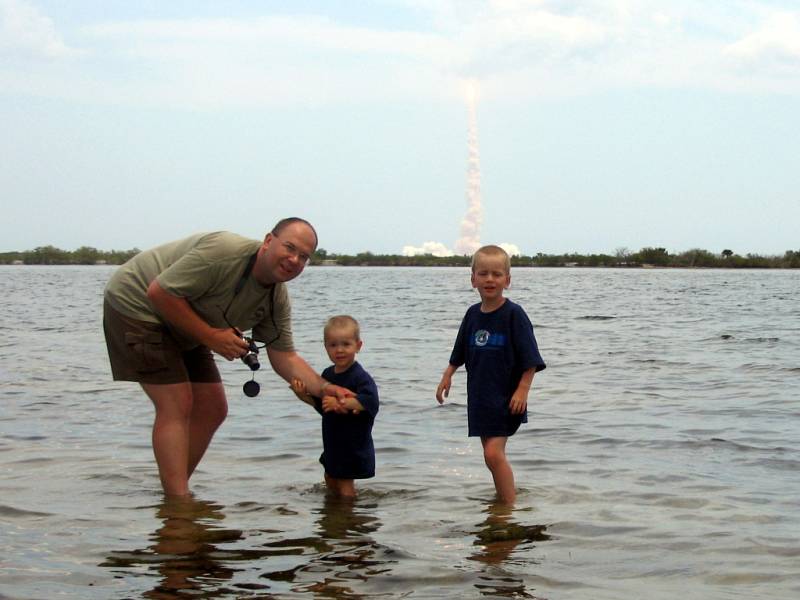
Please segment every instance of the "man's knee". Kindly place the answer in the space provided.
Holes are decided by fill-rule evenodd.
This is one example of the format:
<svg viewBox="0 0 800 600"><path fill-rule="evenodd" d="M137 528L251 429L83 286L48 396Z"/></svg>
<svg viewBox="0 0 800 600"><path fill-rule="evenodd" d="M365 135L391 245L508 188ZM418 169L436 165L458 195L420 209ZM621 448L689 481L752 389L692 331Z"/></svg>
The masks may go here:
<svg viewBox="0 0 800 600"><path fill-rule="evenodd" d="M171 384L167 385L149 384L141 384L143 389L152 402L155 408L157 418L165 418L181 420L190 420L194 404L191 389L188 384Z"/></svg>
<svg viewBox="0 0 800 600"><path fill-rule="evenodd" d="M228 403L222 385L218 383L212 383L210 384L193 384L192 389L194 400L194 411L208 421L217 425L221 424L226 418L228 414Z"/></svg>
<svg viewBox="0 0 800 600"><path fill-rule="evenodd" d="M206 414L207 418L218 426L224 422L228 414L228 405L224 398L221 402L214 404L206 409Z"/></svg>

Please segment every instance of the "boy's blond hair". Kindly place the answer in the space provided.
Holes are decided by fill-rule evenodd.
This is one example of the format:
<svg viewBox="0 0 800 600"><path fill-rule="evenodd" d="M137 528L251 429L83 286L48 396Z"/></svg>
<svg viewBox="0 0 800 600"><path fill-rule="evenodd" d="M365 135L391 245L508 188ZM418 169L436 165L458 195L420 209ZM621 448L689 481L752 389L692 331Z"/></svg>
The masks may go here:
<svg viewBox="0 0 800 600"><path fill-rule="evenodd" d="M330 330L338 328L348 328L352 329L356 341L360 341L360 327L358 321L350 315L338 315L329 318L324 327L324 338L327 339Z"/></svg>
<svg viewBox="0 0 800 600"><path fill-rule="evenodd" d="M478 249L472 256L471 268L474 273L479 256L494 257L499 257L503 259L506 273L510 273L510 258L507 252L502 248L496 245L485 245Z"/></svg>

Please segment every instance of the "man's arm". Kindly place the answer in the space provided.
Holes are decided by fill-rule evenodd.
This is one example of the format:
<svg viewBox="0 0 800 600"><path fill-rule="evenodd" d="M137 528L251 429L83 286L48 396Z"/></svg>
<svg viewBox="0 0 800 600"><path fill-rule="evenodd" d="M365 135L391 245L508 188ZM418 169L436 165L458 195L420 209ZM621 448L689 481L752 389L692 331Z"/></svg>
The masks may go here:
<svg viewBox="0 0 800 600"><path fill-rule="evenodd" d="M307 362L294 351L281 351L267 347L267 356L274 371L290 384L293 379L298 379L305 383L307 391L313 396L321 398L325 396L336 396L340 401L355 395L352 391L337 385L332 384L326 381L309 366Z"/></svg>
<svg viewBox="0 0 800 600"><path fill-rule="evenodd" d="M219 329L211 327L195 312L185 298L171 295L162 288L155 279L150 284L147 291L147 296L157 312L168 322L197 341L228 360L242 356L248 351L248 344L231 328Z"/></svg>

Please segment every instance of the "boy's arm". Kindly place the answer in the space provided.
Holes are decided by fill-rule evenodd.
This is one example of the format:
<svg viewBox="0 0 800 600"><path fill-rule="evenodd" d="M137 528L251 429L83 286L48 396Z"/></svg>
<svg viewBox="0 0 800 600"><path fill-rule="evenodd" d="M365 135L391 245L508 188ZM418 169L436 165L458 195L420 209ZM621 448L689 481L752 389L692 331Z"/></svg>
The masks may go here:
<svg viewBox="0 0 800 600"><path fill-rule="evenodd" d="M349 414L347 413L357 414L364 410L363 405L358 401L356 397L349 397L345 398L343 403L334 396L324 396L322 400L322 408L324 412L328 412L332 411L341 414Z"/></svg>
<svg viewBox="0 0 800 600"><path fill-rule="evenodd" d="M527 408L527 398L537 369L533 367L523 372L517 388L510 399L509 407L511 414L523 414Z"/></svg>
<svg viewBox="0 0 800 600"><path fill-rule="evenodd" d="M449 363L443 374L436 391L436 398L439 404L443 404L444 398L448 397L451 385L452 376L456 371L458 367Z"/></svg>
<svg viewBox="0 0 800 600"><path fill-rule="evenodd" d="M375 417L379 409L378 390L376 384L369 374L364 371L356 380L351 382L350 386L354 391L356 395L348 397L343 400L339 399L337 407L332 401L333 397L328 402L331 410L340 414L347 414L358 415L363 413Z"/></svg>

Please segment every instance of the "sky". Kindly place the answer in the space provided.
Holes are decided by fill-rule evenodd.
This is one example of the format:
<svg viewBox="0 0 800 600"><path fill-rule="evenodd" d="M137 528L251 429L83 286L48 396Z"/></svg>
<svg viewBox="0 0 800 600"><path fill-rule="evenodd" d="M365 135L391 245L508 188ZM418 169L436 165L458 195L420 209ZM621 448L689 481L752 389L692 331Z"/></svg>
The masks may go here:
<svg viewBox="0 0 800 600"><path fill-rule="evenodd" d="M773 255L800 248L800 4L795 0L335 0L256 1L0 0L0 252L52 245L69 251L87 245L103 250L143 249L199 231L228 230L259 239L282 217L299 216L312 221L328 254L446 252L463 247L465 232L472 244L503 244L521 254L606 253L660 246L675 254L692 249Z"/></svg>

